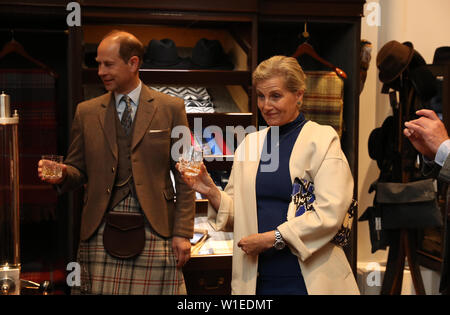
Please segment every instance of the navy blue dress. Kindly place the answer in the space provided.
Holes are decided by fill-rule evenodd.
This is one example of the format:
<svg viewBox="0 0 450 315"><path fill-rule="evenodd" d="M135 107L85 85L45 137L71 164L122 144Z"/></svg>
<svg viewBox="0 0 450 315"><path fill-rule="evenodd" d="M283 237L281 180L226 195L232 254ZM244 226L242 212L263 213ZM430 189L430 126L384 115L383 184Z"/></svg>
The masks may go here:
<svg viewBox="0 0 450 315"><path fill-rule="evenodd" d="M289 162L294 144L300 132L306 121L301 113L294 121L279 127L279 164L278 169L274 172L265 172L261 171L261 166L270 163L271 143L271 127L267 134L256 179L257 216L258 220L258 232L262 233L273 230L286 221L288 206L291 200L292 186L289 167ZM256 294L261 295L287 295L291 294L300 295L307 295L307 290L298 261L298 257L292 254L287 246L282 250L276 250L272 248L258 255L258 277L257 281Z"/></svg>

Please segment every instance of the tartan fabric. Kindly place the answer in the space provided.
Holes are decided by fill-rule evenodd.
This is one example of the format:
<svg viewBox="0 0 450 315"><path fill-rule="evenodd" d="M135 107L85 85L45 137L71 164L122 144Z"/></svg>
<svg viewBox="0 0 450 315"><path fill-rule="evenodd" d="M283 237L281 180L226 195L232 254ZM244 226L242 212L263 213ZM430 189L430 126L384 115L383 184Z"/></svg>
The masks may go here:
<svg viewBox="0 0 450 315"><path fill-rule="evenodd" d="M302 112L304 113L306 119L311 120L323 125L329 125L333 127L341 138L342 134L343 122L343 91L344 83L342 79L338 77L335 72L321 71L304 71L307 77L306 84L306 91L303 98Z"/></svg>
<svg viewBox="0 0 450 315"><path fill-rule="evenodd" d="M11 96L11 113L17 108L19 116L19 161L21 212L21 219L27 222L39 222L56 219L57 194L51 185L42 182L36 175L36 166L42 154L58 154L58 136L57 123L58 111L56 101L56 79L41 69L0 69L0 89Z"/></svg>
<svg viewBox="0 0 450 315"><path fill-rule="evenodd" d="M72 294L102 294L106 295L118 294L122 295L173 294L186 294L186 290L182 270L176 268L176 263L171 244L171 238L166 239L154 234L146 220L145 233L146 238L144 250L137 256L131 259L118 259L108 254L103 247L103 232L105 223L101 224L97 233L88 240L80 243L78 254L78 261L81 267L81 286L72 288ZM129 195L111 211L124 212L141 212L140 205L136 199Z"/></svg>

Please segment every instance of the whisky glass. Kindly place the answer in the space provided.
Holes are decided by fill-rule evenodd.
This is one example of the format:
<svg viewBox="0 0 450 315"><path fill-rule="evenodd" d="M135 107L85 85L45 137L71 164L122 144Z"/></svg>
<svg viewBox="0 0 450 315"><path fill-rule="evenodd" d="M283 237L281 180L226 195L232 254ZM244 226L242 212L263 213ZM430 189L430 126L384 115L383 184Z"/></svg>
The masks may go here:
<svg viewBox="0 0 450 315"><path fill-rule="evenodd" d="M61 165L63 161L63 156L59 155L42 155L42 175L47 179L58 179L62 177L62 170Z"/></svg>
<svg viewBox="0 0 450 315"><path fill-rule="evenodd" d="M185 149L179 159L179 168L180 172L184 171L185 175L193 177L198 175L200 172L203 159L203 150L199 147L191 146Z"/></svg>

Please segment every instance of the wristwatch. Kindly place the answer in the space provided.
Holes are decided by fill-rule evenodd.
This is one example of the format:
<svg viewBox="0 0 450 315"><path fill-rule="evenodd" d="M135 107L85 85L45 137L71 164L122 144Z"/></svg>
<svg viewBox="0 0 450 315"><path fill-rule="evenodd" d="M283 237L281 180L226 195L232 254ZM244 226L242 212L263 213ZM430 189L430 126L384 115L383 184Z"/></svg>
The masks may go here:
<svg viewBox="0 0 450 315"><path fill-rule="evenodd" d="M277 230L279 229L275 229L275 241L273 245L273 247L277 250L282 250L286 245L286 244L283 239L281 233Z"/></svg>

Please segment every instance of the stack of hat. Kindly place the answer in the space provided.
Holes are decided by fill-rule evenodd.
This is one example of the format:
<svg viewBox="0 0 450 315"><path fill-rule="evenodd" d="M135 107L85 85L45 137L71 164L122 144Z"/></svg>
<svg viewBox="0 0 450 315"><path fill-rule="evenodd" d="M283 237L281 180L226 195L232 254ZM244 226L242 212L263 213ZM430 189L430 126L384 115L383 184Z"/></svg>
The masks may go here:
<svg viewBox="0 0 450 315"><path fill-rule="evenodd" d="M386 93L391 89L405 93L405 87L411 87L416 93L418 104L430 103L430 100L437 95L437 91L436 78L426 66L425 60L414 48L412 43L408 42L401 43L394 40L385 44L378 53L376 63L379 70L379 78L383 84L383 92ZM381 127L375 129L371 132L368 143L369 155L372 159L377 161L377 164L383 176L389 176L391 172L394 161L398 159L398 153L395 147L396 128L393 116L388 116ZM394 108L397 104L391 104ZM415 108L411 103L411 109ZM408 80L409 84L405 85Z"/></svg>
<svg viewBox="0 0 450 315"><path fill-rule="evenodd" d="M426 62L419 52L415 50L411 42L406 42L402 44L399 42L394 40L387 43L382 47L377 56L377 66L379 70L379 80L384 83L383 91L387 91L390 87L395 90L400 90L400 76L408 69L408 78L411 82L420 99L424 102L428 101L437 93L436 89L435 78L429 69L426 68Z"/></svg>
<svg viewBox="0 0 450 315"><path fill-rule="evenodd" d="M159 69L197 69L220 70L233 70L234 66L225 53L221 44L218 40L210 40L203 38L199 40L193 48L191 57L183 58L179 56L177 48L173 40L167 38L160 40L152 39L149 44L146 51L145 58L142 68Z"/></svg>

